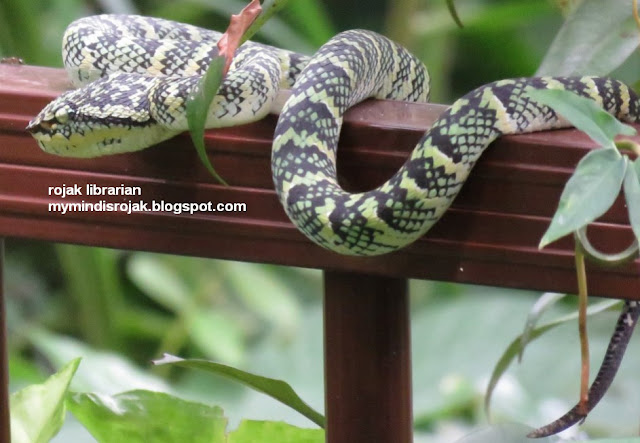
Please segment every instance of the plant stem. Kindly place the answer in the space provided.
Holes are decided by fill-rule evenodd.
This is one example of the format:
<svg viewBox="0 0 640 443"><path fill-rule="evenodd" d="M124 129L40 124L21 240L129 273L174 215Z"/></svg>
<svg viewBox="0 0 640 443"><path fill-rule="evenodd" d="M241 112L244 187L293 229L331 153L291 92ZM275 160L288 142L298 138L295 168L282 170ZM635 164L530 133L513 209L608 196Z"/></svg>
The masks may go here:
<svg viewBox="0 0 640 443"><path fill-rule="evenodd" d="M587 300L588 296L586 275L584 254L582 250L580 242L576 239L575 251L576 271L577 272L579 304L579 315L578 322L581 350L581 376L580 391L579 412L585 415L588 413L589 387L589 348L587 330Z"/></svg>
<svg viewBox="0 0 640 443"><path fill-rule="evenodd" d="M626 152L630 152L635 154L635 155L640 157L640 145L639 145L631 140L625 139L624 140L616 141L615 144L619 151Z"/></svg>

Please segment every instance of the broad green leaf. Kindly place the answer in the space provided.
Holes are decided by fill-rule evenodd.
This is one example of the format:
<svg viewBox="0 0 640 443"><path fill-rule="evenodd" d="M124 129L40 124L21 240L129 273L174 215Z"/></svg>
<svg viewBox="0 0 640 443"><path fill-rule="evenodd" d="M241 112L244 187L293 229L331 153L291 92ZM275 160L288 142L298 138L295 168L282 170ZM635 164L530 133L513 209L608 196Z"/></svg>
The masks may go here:
<svg viewBox="0 0 640 443"><path fill-rule="evenodd" d="M225 63L225 58L221 56L217 56L212 59L206 73L187 101L186 107L188 124L191 137L201 161L210 173L222 184L227 184L218 174L210 163L204 142L204 135L206 120L209 112L209 108L223 80L223 70Z"/></svg>
<svg viewBox="0 0 640 443"><path fill-rule="evenodd" d="M506 423L488 426L475 431L468 435L456 441L456 443L530 443L532 440L526 437L526 434L532 430L532 428L523 424L513 423ZM547 438L536 439L535 442L548 443L558 441L558 437L545 437Z"/></svg>
<svg viewBox="0 0 640 443"><path fill-rule="evenodd" d="M541 249L550 243L590 223L606 212L613 203L618 195L624 176L627 163L627 157L622 157L616 149L599 149L590 152L580 161L574 173L565 186L558 207L550 225L540 241L539 248Z"/></svg>
<svg viewBox="0 0 640 443"><path fill-rule="evenodd" d="M613 116L604 110L593 100L579 96L571 91L555 89L545 89L541 90L531 90L527 92L529 96L539 103L549 106L565 118L574 126L585 133L591 138L602 146L615 148L613 140L616 135L634 135L637 131L632 127L622 123Z"/></svg>
<svg viewBox="0 0 640 443"><path fill-rule="evenodd" d="M325 433L323 429L308 429L296 427L287 423L282 422L264 421L243 420L237 429L229 434L228 439L228 443L247 443L264 442L293 443L324 443L325 439Z"/></svg>
<svg viewBox="0 0 640 443"><path fill-rule="evenodd" d="M623 63L634 51L639 42L637 34L637 29L631 14L632 8L632 0L617 0L613 1L591 0L584 0L567 19L554 40L538 70L535 75L606 75Z"/></svg>
<svg viewBox="0 0 640 443"><path fill-rule="evenodd" d="M297 395L290 385L280 380L268 378L249 373L235 368L217 363L199 359L184 359L167 354L165 354L162 359L152 361L155 365L174 364L183 367L202 370L226 377L241 383L267 395L277 400L295 410L319 426L324 427L325 418L306 403Z"/></svg>
<svg viewBox="0 0 640 443"><path fill-rule="evenodd" d="M30 328L24 333L35 348L55 367L62 367L65 362L82 355L82 364L73 378L72 387L73 391L96 391L116 394L114 393L140 388L157 391L171 391L171 386L161 378L141 369L121 355L111 352L95 350L86 344L75 339L54 334L44 329Z"/></svg>
<svg viewBox="0 0 640 443"><path fill-rule="evenodd" d="M506 371L514 358L521 352L522 340L521 334L513 340L505 350L495 366L486 390L485 399L485 414L490 418L490 404L492 394L499 380ZM564 323L578 319L578 311L560 317L555 320L544 324L532 330L530 334L529 343L533 341L548 331ZM587 309L587 315L591 316L622 303L616 300L608 300L603 302L592 305Z"/></svg>
<svg viewBox="0 0 640 443"><path fill-rule="evenodd" d="M636 159L627 169L624 180L624 192L631 226L636 237L640 242L640 159Z"/></svg>
<svg viewBox="0 0 640 443"><path fill-rule="evenodd" d="M531 332L534 329L540 318L546 311L556 303L568 294L549 293L545 293L538 299L529 312L521 337L521 342L518 360L520 362L523 356L524 350L529 341Z"/></svg>
<svg viewBox="0 0 640 443"><path fill-rule="evenodd" d="M77 369L81 359L77 358L68 363L57 373L51 376L42 384L29 386L11 395L10 401L11 425L11 443L46 443L57 434L64 421L65 413L64 399L73 376Z"/></svg>
<svg viewBox="0 0 640 443"><path fill-rule="evenodd" d="M69 409L74 415L100 443L145 443L149 442L160 443L186 442L193 443L225 443L226 419L221 408L183 400L164 393L140 390L121 393L113 396L96 393L76 393L70 396L67 402Z"/></svg>

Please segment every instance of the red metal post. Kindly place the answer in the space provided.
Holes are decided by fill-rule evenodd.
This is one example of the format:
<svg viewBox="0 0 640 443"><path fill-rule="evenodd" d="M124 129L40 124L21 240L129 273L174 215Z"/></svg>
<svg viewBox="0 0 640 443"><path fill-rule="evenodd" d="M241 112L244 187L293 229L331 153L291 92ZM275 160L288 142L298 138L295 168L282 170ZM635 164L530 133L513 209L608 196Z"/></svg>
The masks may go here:
<svg viewBox="0 0 640 443"><path fill-rule="evenodd" d="M325 392L327 421L327 443L410 443L412 439L411 364L410 351L410 334L407 280L346 272L324 271Z"/></svg>
<svg viewBox="0 0 640 443"><path fill-rule="evenodd" d="M10 424L9 403L8 370L7 330L4 294L3 271L4 249L4 241L0 236L0 443L10 443Z"/></svg>

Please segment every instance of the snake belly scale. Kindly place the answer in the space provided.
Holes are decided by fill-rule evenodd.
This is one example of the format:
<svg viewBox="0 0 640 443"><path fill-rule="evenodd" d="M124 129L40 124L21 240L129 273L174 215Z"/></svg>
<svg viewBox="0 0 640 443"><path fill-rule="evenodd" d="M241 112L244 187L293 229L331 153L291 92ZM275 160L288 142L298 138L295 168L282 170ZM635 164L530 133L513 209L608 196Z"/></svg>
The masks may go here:
<svg viewBox="0 0 640 443"><path fill-rule="evenodd" d="M623 121L640 122L640 101L633 91L621 81L598 77L549 77L503 80L481 86L454 102L424 135L402 167L387 181L376 189L361 193L347 193L339 186L336 175L336 151L344 111L368 97L423 102L429 99L429 74L422 63L401 46L371 31L355 30L336 35L311 58L288 51L248 42L237 50L229 72L216 95L207 115L206 127L232 126L258 120L268 113L280 87L293 89L280 115L275 132L272 154L272 173L276 191L291 221L312 241L337 253L363 256L384 254L406 246L425 234L450 206L482 153L497 137L569 126L552 110L529 99L527 91L534 89L566 89L593 100L605 110ZM140 150L187 130L186 103L216 52L219 33L161 19L120 15L103 15L80 19L70 25L63 38L63 61L76 90L66 92L44 108L27 127L44 151L63 156L90 157ZM594 407L615 374L625 346L610 348L593 388ZM637 304L627 303L612 342L626 344L638 317ZM557 432L581 419L573 410L559 420L531 434L535 437Z"/></svg>

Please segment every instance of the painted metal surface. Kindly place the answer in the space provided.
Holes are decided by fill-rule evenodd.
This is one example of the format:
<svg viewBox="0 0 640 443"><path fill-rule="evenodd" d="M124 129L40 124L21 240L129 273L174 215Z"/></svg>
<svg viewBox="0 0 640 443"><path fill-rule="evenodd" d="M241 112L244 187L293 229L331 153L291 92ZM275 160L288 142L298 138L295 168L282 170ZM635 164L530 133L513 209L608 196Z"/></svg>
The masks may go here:
<svg viewBox="0 0 640 443"><path fill-rule="evenodd" d="M68 86L63 70L8 65L0 67L0 235L260 262L358 272L397 277L410 277L542 290L576 292L572 242L568 237L539 252L537 245L557 205L559 195L574 166L594 144L583 134L570 130L504 137L486 152L449 213L425 237L409 247L391 255L369 258L342 257L312 245L289 223L274 194L270 176L270 143L276 115L255 124L207 132L206 142L216 169L232 186L218 186L200 164L186 134L140 153L86 160L56 157L43 153L23 128L41 107ZM354 190L365 189L382 182L400 166L418 138L442 110L443 106L369 101L348 112L344 126L338 164L344 187ZM141 186L143 199L179 202L246 202L247 213L178 214L154 212L132 214L76 212L64 215L48 211L48 204L62 200L47 193L48 187L62 183ZM588 272L591 293L615 297L637 298L640 293L639 262L624 269ZM623 204L619 203L589 231L595 245L610 251L624 248L632 238ZM100 198L83 196L77 200L94 201Z"/></svg>

